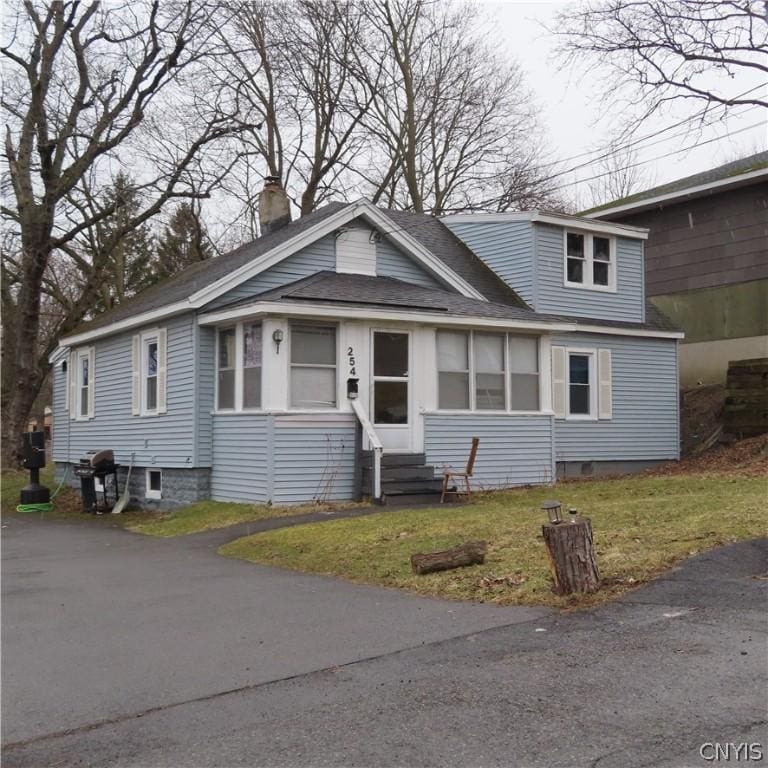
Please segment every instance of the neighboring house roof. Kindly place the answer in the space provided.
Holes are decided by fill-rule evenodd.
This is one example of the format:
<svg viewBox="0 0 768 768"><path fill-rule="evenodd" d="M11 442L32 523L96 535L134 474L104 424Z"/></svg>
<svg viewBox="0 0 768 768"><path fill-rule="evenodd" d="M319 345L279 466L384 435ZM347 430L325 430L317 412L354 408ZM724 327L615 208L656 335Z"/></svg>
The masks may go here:
<svg viewBox="0 0 768 768"><path fill-rule="evenodd" d="M421 258L431 260L426 266L441 278L454 284L480 299L521 307L527 306L519 296L440 221L431 216L378 208L366 201L353 203L330 203L274 232L261 237L226 254L192 265L180 273L157 284L75 329L61 342L118 324L120 329L139 324L138 317L151 313L167 316L173 313L202 307L216 296L205 296L208 288L232 279L239 279L240 273L284 248L303 235L310 236L313 229L320 231L338 218L359 217L371 219L382 234L404 249L421 250ZM190 301L198 295L199 301Z"/></svg>
<svg viewBox="0 0 768 768"><path fill-rule="evenodd" d="M607 218L630 212L634 213L684 198L698 197L724 190L768 180L768 150L714 168L707 171L682 178L606 204L584 211L581 215L588 217Z"/></svg>
<svg viewBox="0 0 768 768"><path fill-rule="evenodd" d="M352 307L363 307L435 314L443 314L447 317L479 318L558 326L577 331L586 329L605 328L613 331L623 329L634 333L639 331L679 334L679 329L649 301L646 307L646 323L637 323L594 319L538 313L528 308L476 300L438 289L425 288L392 278L324 271L260 294L219 307L209 313L211 318L236 313L240 310L256 309L278 302L285 305L334 307L348 312Z"/></svg>

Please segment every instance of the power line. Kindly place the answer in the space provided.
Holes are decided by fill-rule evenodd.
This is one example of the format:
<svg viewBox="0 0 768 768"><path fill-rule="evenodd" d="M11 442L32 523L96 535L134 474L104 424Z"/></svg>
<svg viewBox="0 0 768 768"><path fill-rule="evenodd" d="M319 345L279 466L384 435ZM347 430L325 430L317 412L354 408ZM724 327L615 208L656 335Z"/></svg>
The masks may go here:
<svg viewBox="0 0 768 768"><path fill-rule="evenodd" d="M626 170L643 165L647 163L673 156L699 147L737 135L765 124L765 121L758 122L721 136L717 136L705 141L667 153L623 166L606 172L582 179L563 184L554 189L558 190L593 180L608 176L618 170ZM541 181L547 181L569 173L568 171L545 178Z"/></svg>
<svg viewBox="0 0 768 768"><path fill-rule="evenodd" d="M640 137L632 141L617 145L603 155L596 157L591 161L575 168L568 172L593 164L599 160L604 159L650 139L698 119L711 112L721 109L726 109L727 105L721 104L710 109L706 108L694 114L671 125ZM603 151L599 149L594 149L564 159L543 164L540 168L552 167ZM739 99L761 88L765 88L768 83L763 83L735 96L734 99ZM759 106L759 105L754 105L741 114L744 114Z"/></svg>

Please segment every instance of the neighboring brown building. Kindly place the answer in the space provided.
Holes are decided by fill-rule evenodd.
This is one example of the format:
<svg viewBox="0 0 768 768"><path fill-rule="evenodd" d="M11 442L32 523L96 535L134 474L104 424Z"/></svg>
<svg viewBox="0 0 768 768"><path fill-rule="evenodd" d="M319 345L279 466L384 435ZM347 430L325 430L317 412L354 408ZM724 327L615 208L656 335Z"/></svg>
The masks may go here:
<svg viewBox="0 0 768 768"><path fill-rule="evenodd" d="M686 333L680 356L682 386L724 382L728 361L768 357L768 152L762 152L699 174L672 182L586 212L585 216L650 228L645 247L646 295Z"/></svg>

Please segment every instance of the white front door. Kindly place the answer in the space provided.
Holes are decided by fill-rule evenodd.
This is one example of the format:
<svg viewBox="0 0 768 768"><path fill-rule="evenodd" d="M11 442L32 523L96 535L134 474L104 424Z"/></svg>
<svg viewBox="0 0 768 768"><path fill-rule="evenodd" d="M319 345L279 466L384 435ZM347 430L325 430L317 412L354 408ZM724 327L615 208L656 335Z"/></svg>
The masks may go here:
<svg viewBox="0 0 768 768"><path fill-rule="evenodd" d="M372 372L370 401L370 419L386 451L409 451L413 448L411 435L413 422L412 410L411 373L411 340L410 333L406 331L394 331L373 329L372 334Z"/></svg>

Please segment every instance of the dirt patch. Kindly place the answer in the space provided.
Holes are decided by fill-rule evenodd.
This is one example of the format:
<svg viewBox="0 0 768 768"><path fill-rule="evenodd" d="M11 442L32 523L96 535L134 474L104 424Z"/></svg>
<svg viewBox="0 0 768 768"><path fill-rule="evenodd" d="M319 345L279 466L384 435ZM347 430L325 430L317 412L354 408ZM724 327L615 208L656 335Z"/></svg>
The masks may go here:
<svg viewBox="0 0 768 768"><path fill-rule="evenodd" d="M727 445L720 444L698 455L685 457L678 462L667 464L649 472L649 474L670 475L697 473L712 473L736 475L746 477L768 477L768 434L739 440Z"/></svg>
<svg viewBox="0 0 768 768"><path fill-rule="evenodd" d="M723 408L726 395L725 387L721 385L704 385L681 392L681 448L683 457L696 454L708 449L715 443L722 429L723 419Z"/></svg>

